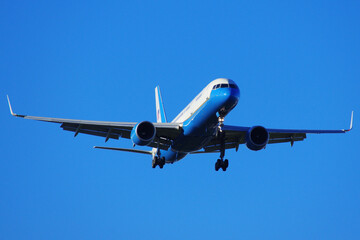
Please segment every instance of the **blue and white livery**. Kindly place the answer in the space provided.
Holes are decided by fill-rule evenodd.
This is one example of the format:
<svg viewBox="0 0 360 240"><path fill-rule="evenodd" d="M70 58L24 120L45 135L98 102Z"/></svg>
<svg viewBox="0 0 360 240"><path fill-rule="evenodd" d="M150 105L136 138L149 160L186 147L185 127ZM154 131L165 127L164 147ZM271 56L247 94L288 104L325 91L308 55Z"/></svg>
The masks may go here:
<svg viewBox="0 0 360 240"><path fill-rule="evenodd" d="M215 170L226 170L229 164L228 160L224 159L226 150L234 148L238 150L239 144L245 144L250 150L257 151L263 149L269 144L288 142L293 146L295 141L303 141L307 134L318 133L344 133L352 129L353 117L352 111L350 128L346 130L307 130L285 129L272 129L261 126L246 127L225 125L223 120L227 115L238 103L240 96L240 91L235 82L229 79L220 78L211 82L177 115L173 121L168 124L159 86L155 87L156 113L156 123L148 121L137 122L109 122L40 117L21 115L13 113L9 99L8 100L10 111L13 116L48 122L60 123L63 130L75 132L74 136L81 133L104 137L106 142L110 139L126 138L131 140L134 145L151 147L153 150L145 150L96 146L95 148L139 153L152 155L152 168L158 166L162 169L165 164L177 162L189 154L210 153L216 153L220 155L215 164Z"/></svg>

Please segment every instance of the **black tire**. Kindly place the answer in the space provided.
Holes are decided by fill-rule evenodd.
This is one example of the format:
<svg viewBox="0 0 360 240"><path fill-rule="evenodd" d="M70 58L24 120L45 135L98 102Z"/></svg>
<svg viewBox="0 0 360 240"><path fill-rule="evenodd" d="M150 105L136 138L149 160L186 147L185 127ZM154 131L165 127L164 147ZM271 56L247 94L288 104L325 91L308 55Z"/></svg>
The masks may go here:
<svg viewBox="0 0 360 240"><path fill-rule="evenodd" d="M228 168L229 164L229 163L228 159L225 159L224 164L225 168Z"/></svg>
<svg viewBox="0 0 360 240"><path fill-rule="evenodd" d="M228 166L228 160L226 159L225 161L221 161L221 167L223 171L226 171Z"/></svg>
<svg viewBox="0 0 360 240"><path fill-rule="evenodd" d="M215 171L218 171L220 168L220 163L221 163L219 158L215 164Z"/></svg>
<svg viewBox="0 0 360 240"><path fill-rule="evenodd" d="M152 161L152 168L156 168L156 167L158 164L158 157L155 156Z"/></svg>

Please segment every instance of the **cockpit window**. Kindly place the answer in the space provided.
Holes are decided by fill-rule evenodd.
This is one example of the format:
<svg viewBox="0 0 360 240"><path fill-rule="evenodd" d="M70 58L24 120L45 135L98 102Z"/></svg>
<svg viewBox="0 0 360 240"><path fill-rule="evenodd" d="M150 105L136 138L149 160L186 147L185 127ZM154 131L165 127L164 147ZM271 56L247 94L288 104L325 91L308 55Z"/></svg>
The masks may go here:
<svg viewBox="0 0 360 240"><path fill-rule="evenodd" d="M218 85L214 85L213 88L214 89L216 89L220 87L220 84L216 84Z"/></svg>
<svg viewBox="0 0 360 240"><path fill-rule="evenodd" d="M213 90L220 88L235 88L236 89L237 88L236 84L218 84L213 86Z"/></svg>

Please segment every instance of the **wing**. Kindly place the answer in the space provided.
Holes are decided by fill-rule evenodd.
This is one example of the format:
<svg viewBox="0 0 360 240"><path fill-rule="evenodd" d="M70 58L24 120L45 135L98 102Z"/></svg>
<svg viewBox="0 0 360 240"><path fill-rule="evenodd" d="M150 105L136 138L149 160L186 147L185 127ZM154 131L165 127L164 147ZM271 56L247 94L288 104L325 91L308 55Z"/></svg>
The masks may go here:
<svg viewBox="0 0 360 240"><path fill-rule="evenodd" d="M299 141L303 141L307 136L307 134L313 134L336 133L345 133L351 130L353 125L353 111L351 117L350 128L345 130L346 129L338 130L311 130L303 129L305 130L293 129L266 129L269 133L269 140L268 144L290 142L292 147L294 142ZM246 144L246 135L250 128L250 127L233 126L227 125L221 126L221 130L225 135L225 149L236 148L236 151L240 144ZM220 150L220 140L218 137L214 136L212 140L204 147L204 152L215 152ZM198 153L204 153L202 152L195 152Z"/></svg>
<svg viewBox="0 0 360 240"><path fill-rule="evenodd" d="M138 123L134 122L120 122L98 121L81 120L57 118L43 117L32 116L15 114L12 109L10 102L8 97L9 108L12 115L20 118L29 119L47 122L57 123L61 124L60 126L63 130L70 131L74 132L75 137L80 133L103 137L105 138L105 143L109 139L116 139L123 138L130 139L130 134L133 127ZM177 137L181 132L181 125L177 123L153 123L156 129L156 137L153 142L148 145L148 146L162 149L167 150L171 144L171 140Z"/></svg>

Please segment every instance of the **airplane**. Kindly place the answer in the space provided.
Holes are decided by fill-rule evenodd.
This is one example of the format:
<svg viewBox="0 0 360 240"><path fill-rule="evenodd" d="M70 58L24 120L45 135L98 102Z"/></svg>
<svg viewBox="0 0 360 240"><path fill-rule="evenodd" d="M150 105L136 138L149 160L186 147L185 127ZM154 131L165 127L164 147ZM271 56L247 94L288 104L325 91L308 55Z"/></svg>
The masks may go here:
<svg viewBox="0 0 360 240"><path fill-rule="evenodd" d="M152 168L163 168L165 164L172 164L182 159L189 154L214 153L221 154L215 163L215 171L221 170L226 171L229 165L228 159L224 159L226 150L235 148L237 152L240 144L245 144L250 150L257 151L262 150L269 144L290 142L291 146L298 141L303 141L308 134L337 133L344 133L350 131L353 125L353 110L351 114L350 128L339 130L309 130L287 129L272 129L257 125L251 127L224 125L224 119L237 104L240 97L240 90L234 81L224 78L218 78L209 83L170 123L167 120L159 86L155 87L156 113L156 122L145 121L139 122L119 122L95 121L29 116L14 113L7 95L10 112L13 116L28 119L61 124L63 130L75 132L74 137L81 133L104 137L106 142L110 139L126 138L132 140L133 148L122 148L95 146L93 148L130 152L151 155L152 159ZM135 149L135 145L152 147L152 150L145 150Z"/></svg>

